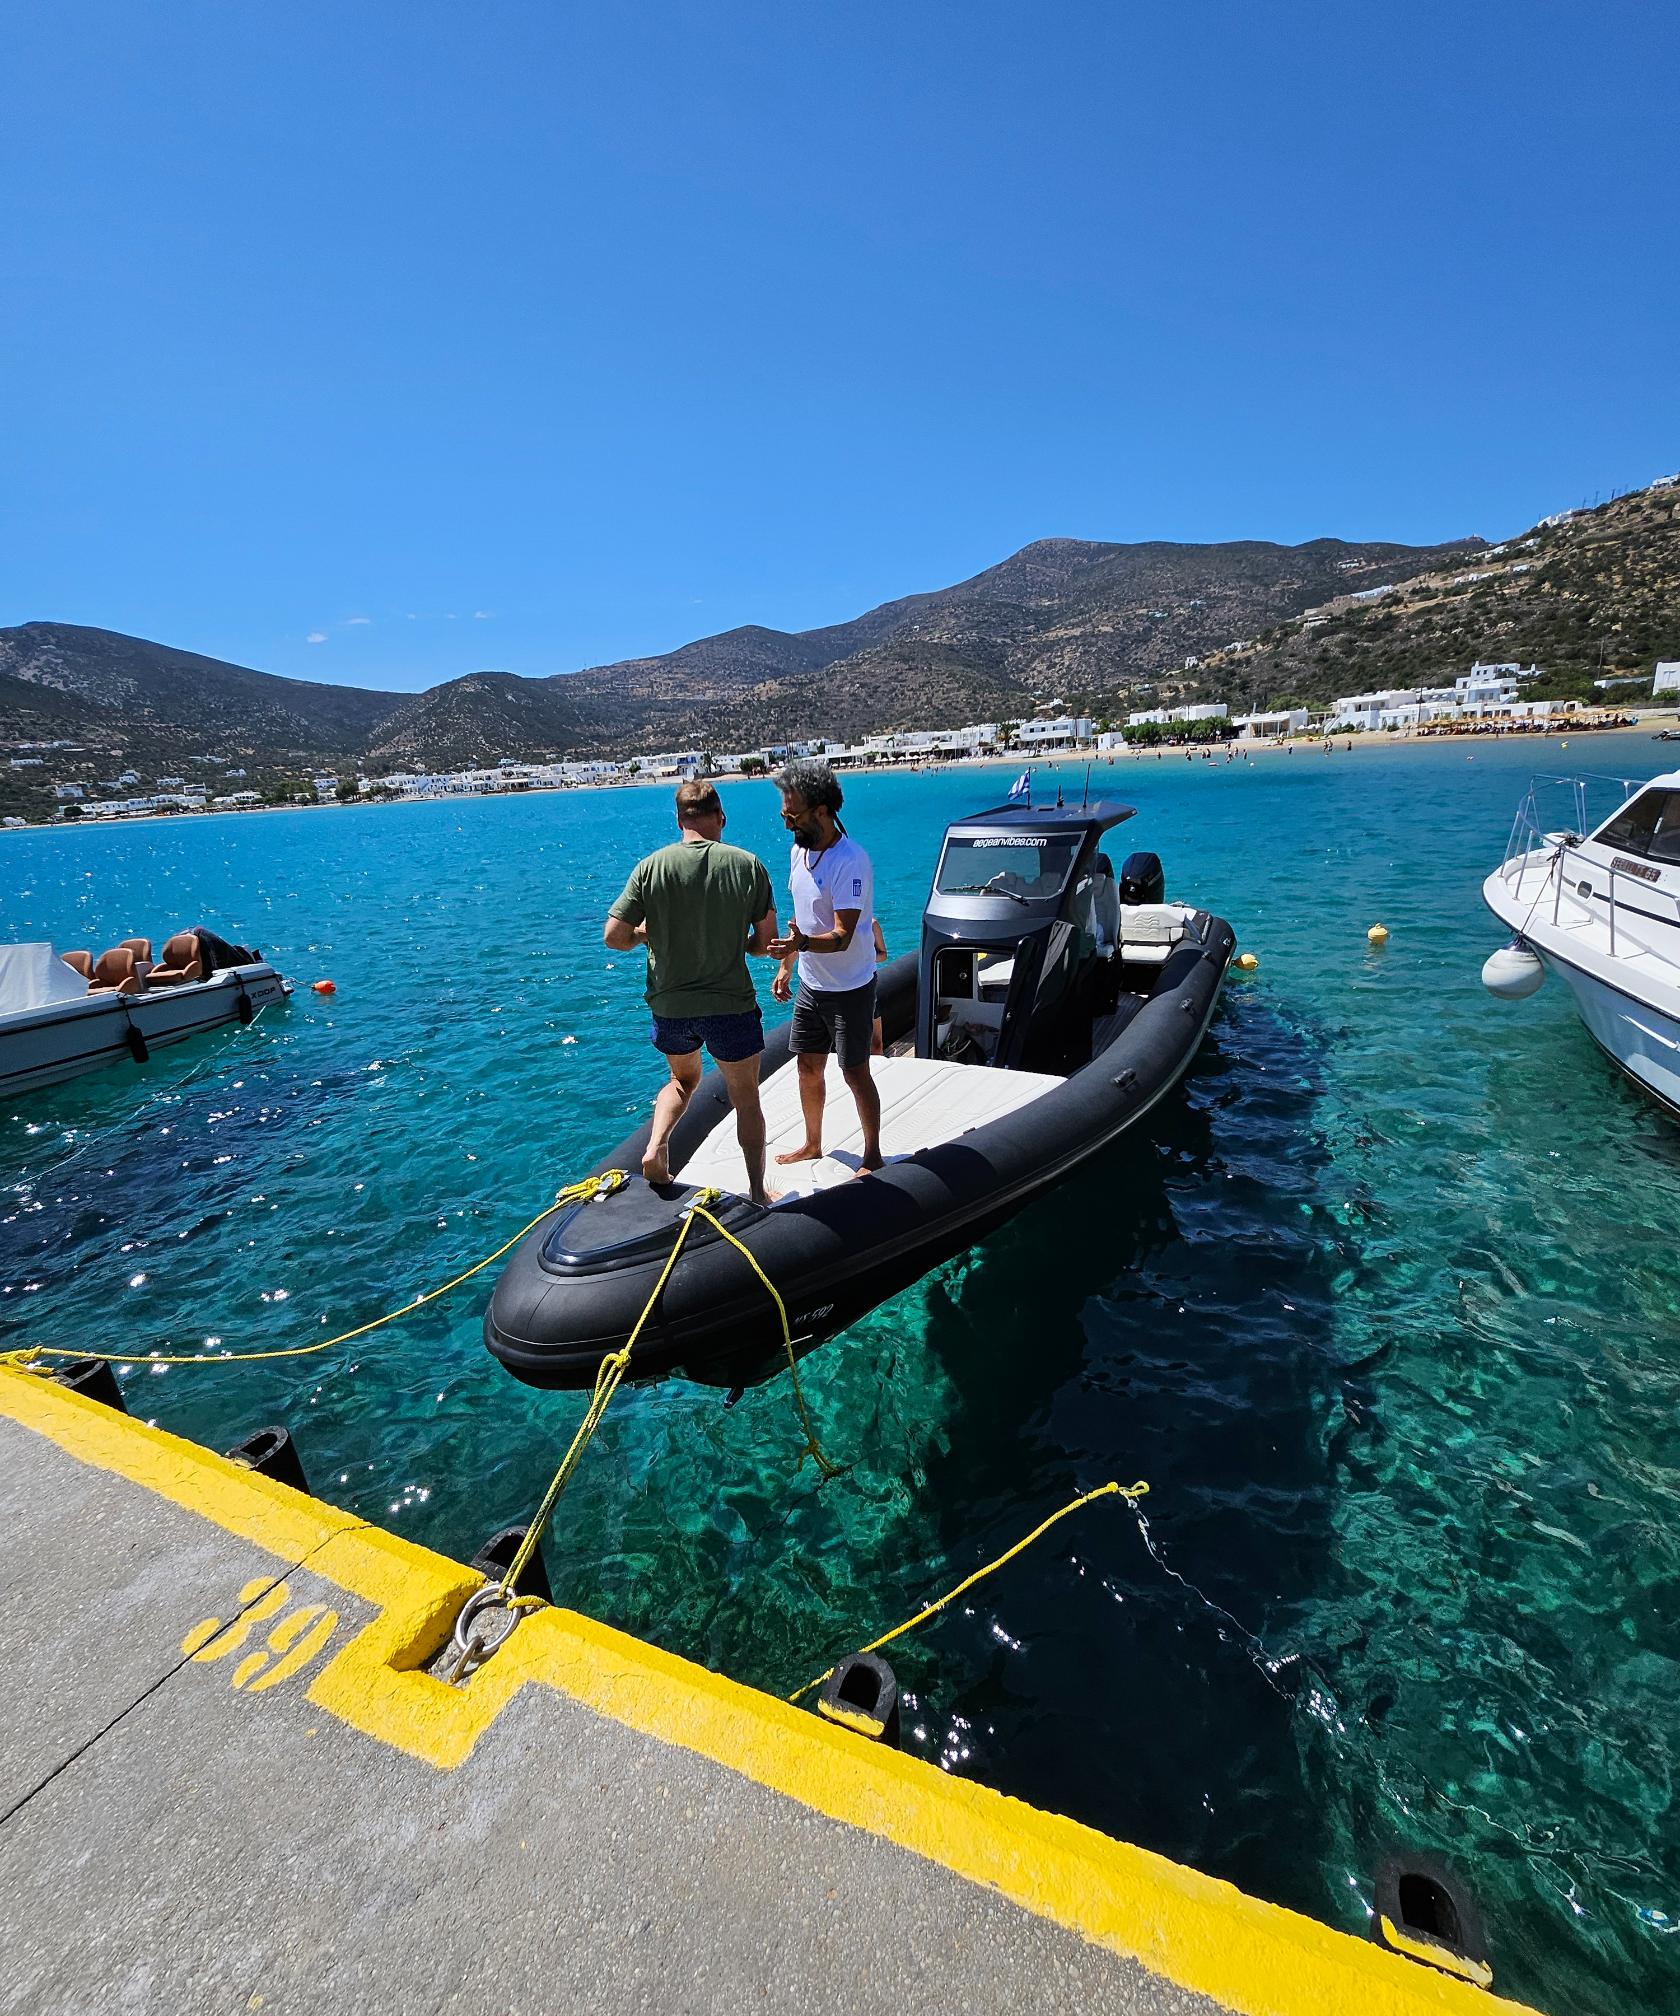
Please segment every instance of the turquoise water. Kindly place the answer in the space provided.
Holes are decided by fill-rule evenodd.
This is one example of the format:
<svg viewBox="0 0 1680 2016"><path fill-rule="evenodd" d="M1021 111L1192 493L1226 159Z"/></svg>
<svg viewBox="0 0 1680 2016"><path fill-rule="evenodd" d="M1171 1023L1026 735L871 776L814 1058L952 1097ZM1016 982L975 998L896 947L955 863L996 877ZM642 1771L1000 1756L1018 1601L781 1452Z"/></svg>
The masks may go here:
<svg viewBox="0 0 1680 2016"><path fill-rule="evenodd" d="M1672 1814L1680 1719L1680 1341L1673 1256L1680 1211L1680 1136L1599 1059L1555 983L1518 1007L1485 996L1477 969L1500 936L1478 900L1531 769L1661 767L1649 742L1555 744L1266 757L1248 766L1142 760L1099 780L1140 808L1121 840L1162 853L1170 888L1228 914L1261 970L1234 982L1186 1088L1091 1172L805 1361L806 1391L845 1477L819 1489L799 1447L785 1380L739 1402L678 1384L622 1391L563 1504L547 1557L561 1599L751 1682L786 1692L989 1557L1081 1486L1148 1477L1147 1528L1112 1501L1090 1508L897 1651L912 1745L940 1762L1358 1930L1371 1868L1395 1841L1444 1852L1469 1874L1492 1931L1499 1987L1556 2011L1669 2007L1680 1997L1680 1833ZM656 1088L633 960L601 950L599 919L633 859L666 836L666 794L648 790L7 835L0 845L0 935L93 946L201 920L260 946L301 983L289 1009L0 1114L0 1339L141 1350L297 1344L371 1317L476 1259L628 1131ZM321 1495L457 1555L535 1503L582 1404L513 1384L482 1352L481 1285L327 1357L268 1366L137 1371L130 1409L219 1448L271 1418L290 1423ZM910 945L941 824L999 788L975 772L857 779L848 822L872 853L890 945ZM769 787L726 787L731 838L785 861Z"/></svg>

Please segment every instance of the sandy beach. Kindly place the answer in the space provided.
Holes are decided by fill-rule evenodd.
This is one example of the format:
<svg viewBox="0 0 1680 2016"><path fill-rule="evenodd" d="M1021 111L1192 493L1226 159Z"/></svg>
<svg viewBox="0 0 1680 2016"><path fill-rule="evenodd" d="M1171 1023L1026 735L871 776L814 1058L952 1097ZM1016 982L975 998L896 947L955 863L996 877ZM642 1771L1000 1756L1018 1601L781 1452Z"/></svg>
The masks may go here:
<svg viewBox="0 0 1680 2016"><path fill-rule="evenodd" d="M842 777L1008 768L1031 771L1035 779L1082 776L1088 764L1094 771L1160 763L1206 763L1216 766L1273 759L1323 762L1361 753L1401 748L1438 749L1462 745L1465 756L1472 759L1479 749L1518 742L1535 749L1625 748L1651 743L1660 729L1680 725L1680 711L1644 712L1634 724L1614 728L1577 725L1542 731L1503 731L1495 735L1387 732L1283 741L1245 741L1033 756L1019 749L928 764L892 763L845 767ZM593 783L510 792L460 792L411 797L348 798L327 804L240 807L220 811L144 813L120 819L51 822L3 830L8 833L109 827L300 812L327 812L378 805L427 804L482 797L523 796L673 787L670 777L634 776ZM723 772L714 781L729 785L768 782L768 773Z"/></svg>

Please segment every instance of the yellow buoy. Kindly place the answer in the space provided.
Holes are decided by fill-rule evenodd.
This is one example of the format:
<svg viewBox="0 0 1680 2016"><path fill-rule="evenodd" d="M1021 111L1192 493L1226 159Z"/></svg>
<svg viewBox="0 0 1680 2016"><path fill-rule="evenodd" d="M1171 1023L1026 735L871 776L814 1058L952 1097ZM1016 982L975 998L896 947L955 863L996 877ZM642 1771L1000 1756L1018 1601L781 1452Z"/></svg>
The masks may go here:
<svg viewBox="0 0 1680 2016"><path fill-rule="evenodd" d="M1380 923L1374 923L1368 930L1367 934L1368 942L1374 945L1384 944L1388 940L1389 934L1387 927Z"/></svg>
<svg viewBox="0 0 1680 2016"><path fill-rule="evenodd" d="M1257 970L1259 963L1257 956L1251 952L1246 951L1237 955L1234 963L1238 969L1247 972Z"/></svg>

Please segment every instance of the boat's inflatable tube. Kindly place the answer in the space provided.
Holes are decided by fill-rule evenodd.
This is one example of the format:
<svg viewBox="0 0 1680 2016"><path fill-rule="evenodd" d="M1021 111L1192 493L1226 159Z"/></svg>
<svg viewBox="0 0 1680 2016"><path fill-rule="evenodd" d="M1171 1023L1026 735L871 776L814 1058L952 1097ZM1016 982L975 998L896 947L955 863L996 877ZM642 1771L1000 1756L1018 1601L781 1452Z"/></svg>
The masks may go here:
<svg viewBox="0 0 1680 2016"><path fill-rule="evenodd" d="M1211 1016L1235 940L1227 923L1199 912L1194 929L1158 970L1148 998L1123 994L1093 1061L1031 1103L944 1144L889 1164L876 1174L764 1209L732 1195L712 1206L717 1218L746 1244L785 1300L796 1351L806 1350L996 1228L1033 1196L1111 1142L1174 1085L1191 1061ZM631 1180L600 1201L559 1208L519 1244L500 1279L484 1319L485 1344L505 1367L527 1383L548 1388L588 1388L604 1356L622 1346L653 1292L693 1191L681 1181L681 1168L730 1109L720 1073L708 1072L673 1134L670 1160L679 1180L657 1191L637 1175L650 1128L642 1126L598 1166L632 1172ZM785 1362L780 1322L772 1302L744 1257L699 1219L634 1351L630 1379L680 1372L703 1383L731 1386L764 1378ZM881 970L879 1004L888 1044L909 1028L915 1012L917 957L911 953ZM792 1067L785 1024L768 1037L760 1080Z"/></svg>

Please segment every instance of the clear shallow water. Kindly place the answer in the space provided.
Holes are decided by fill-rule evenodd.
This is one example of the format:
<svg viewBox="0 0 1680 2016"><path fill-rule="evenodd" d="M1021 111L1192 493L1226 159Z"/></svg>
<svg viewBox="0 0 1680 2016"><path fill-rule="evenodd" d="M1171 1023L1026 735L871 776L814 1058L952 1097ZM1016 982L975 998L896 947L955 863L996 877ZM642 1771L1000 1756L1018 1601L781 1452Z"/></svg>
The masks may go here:
<svg viewBox="0 0 1680 2016"><path fill-rule="evenodd" d="M1662 767L1651 743L1547 745L1127 764L1113 785L1141 814L1116 840L1161 852L1170 888L1228 914L1262 970L1233 984L1190 1082L1102 1164L806 1361L807 1393L845 1478L821 1489L803 1469L785 1380L739 1402L678 1384L622 1391L563 1504L547 1558L561 1599L751 1682L786 1692L980 1563L1081 1487L1148 1477L1147 1530L1112 1502L1091 1507L896 1652L915 1746L933 1759L1357 1930L1372 1866L1396 1840L1443 1851L1469 1873L1494 1937L1499 1987L1558 2011L1672 2007L1680 1997L1680 1843L1673 1805L1680 1718L1680 1344L1674 1260L1680 1137L1599 1059L1555 984L1518 1007L1485 996L1477 969L1499 935L1477 894L1532 769ZM488 1250L625 1133L656 1088L634 961L601 950L598 921L632 860L667 836L667 795L650 790L10 835L0 845L0 935L94 946L199 920L260 945L301 983L289 1010L0 1113L0 1339L134 1350L299 1343L379 1314ZM536 1501L582 1403L526 1392L482 1353L478 1282L454 1299L320 1360L134 1373L132 1410L219 1448L271 1418L289 1422L322 1495L458 1555ZM894 950L911 943L941 824L999 787L977 773L856 780L848 795ZM726 788L731 838L784 861L769 787ZM1394 937L1374 954L1363 933L1380 916Z"/></svg>

